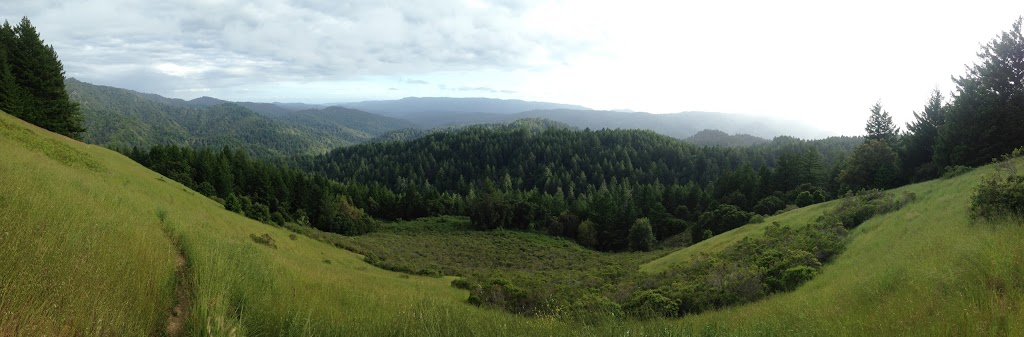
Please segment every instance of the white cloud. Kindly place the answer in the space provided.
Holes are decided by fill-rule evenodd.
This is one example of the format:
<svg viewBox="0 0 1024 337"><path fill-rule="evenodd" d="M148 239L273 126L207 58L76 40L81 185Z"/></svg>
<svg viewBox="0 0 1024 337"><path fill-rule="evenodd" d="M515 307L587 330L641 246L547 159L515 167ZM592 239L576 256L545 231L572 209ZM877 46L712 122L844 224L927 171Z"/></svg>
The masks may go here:
<svg viewBox="0 0 1024 337"><path fill-rule="evenodd" d="M665 1L417 0L405 1L241 0L151 1L117 0L62 1L16 0L0 5L0 16L14 21L27 14L48 42L56 45L68 74L84 80L186 98L200 88L206 94L227 99L262 101L301 100L317 103L410 96L471 95L574 103L599 108L623 108L655 112L699 110L773 115L801 120L842 133L860 133L870 105L880 99L899 123L911 119L911 110L920 110L932 89L953 90L949 76L962 74L964 65L975 61L979 45L1007 28L1024 10L1024 2L987 0L968 3L948 1L906 2L879 1L837 2L803 1Z"/></svg>

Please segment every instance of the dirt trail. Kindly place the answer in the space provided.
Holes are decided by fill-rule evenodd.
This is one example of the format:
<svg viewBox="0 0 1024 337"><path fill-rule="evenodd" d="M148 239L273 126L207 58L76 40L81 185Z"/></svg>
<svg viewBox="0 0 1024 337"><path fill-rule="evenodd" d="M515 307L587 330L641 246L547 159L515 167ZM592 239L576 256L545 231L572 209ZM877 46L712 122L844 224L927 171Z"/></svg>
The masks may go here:
<svg viewBox="0 0 1024 337"><path fill-rule="evenodd" d="M192 291L189 283L190 273L188 262L179 242L175 242L176 251L175 296L175 304L170 313L167 321L167 325L165 329L165 335L169 337L178 337L184 335L185 323L189 316L192 303Z"/></svg>

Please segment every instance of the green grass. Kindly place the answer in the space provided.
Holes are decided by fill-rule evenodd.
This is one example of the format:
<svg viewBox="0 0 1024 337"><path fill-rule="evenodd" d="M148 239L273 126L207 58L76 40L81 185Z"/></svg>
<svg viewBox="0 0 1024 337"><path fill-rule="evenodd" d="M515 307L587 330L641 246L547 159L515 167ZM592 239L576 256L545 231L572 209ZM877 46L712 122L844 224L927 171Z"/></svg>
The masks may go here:
<svg viewBox="0 0 1024 337"><path fill-rule="evenodd" d="M899 211L874 218L854 230L845 252L823 269L821 274L793 292L774 295L762 301L674 320L620 321L597 326L580 326L549 319L528 318L465 304L466 292L449 286L450 278L417 277L379 269L362 262L362 256L301 235L292 241L285 229L262 224L223 210L221 206L108 150L63 139L0 113L0 292L0 335L160 335L173 302L175 248L164 227L181 242L190 264L195 297L187 326L188 335L287 336L347 335L431 336L700 335L768 336L927 335L1024 335L1024 228L1006 223L970 223L965 212L971 191L992 168L987 166L948 180L938 180L904 187L919 198ZM764 225L753 224L671 254L664 259L682 260L700 251L713 252L742 237L761 233ZM811 206L767 219L795 226L811 220L827 208L828 204ZM276 249L252 242L250 235L269 234L276 242ZM542 247L557 248L558 239L527 239ZM162 225L158 212L166 215Z"/></svg>
<svg viewBox="0 0 1024 337"><path fill-rule="evenodd" d="M187 335L246 336L386 335L403 336L500 335L588 335L592 330L580 330L557 321L529 319L494 310L485 310L466 304L467 292L449 286L452 279L414 276L382 270L366 264L359 255L301 236L289 240L289 231L244 218L110 150L69 141L0 113L0 123L22 135L12 137L6 130L0 139L0 178L0 281L0 335L160 335L173 304L175 247L162 228L160 213L172 235L180 241L189 260L195 296L186 328ZM41 146L56 145L102 165L101 171L53 158ZM268 234L276 240L277 250L251 241L251 234Z"/></svg>
<svg viewBox="0 0 1024 337"><path fill-rule="evenodd" d="M651 260L665 252L635 253L603 253L584 248L573 241L537 233L507 230L480 231L470 229L469 218L445 216L385 224L380 231L355 237L326 234L348 249L379 258L378 265L385 265L412 273L454 275L493 275L491 271L508 272L528 272L532 273L555 272L591 271L608 267L635 269L642 263Z"/></svg>
<svg viewBox="0 0 1024 337"><path fill-rule="evenodd" d="M690 261L692 257L702 254L711 254L720 252L746 237L758 237L763 235L765 228L774 222L787 226L801 226L811 223L825 211L835 206L836 201L831 201L801 208L766 218L764 222L756 224L749 224L712 237L682 249L677 250L662 257L646 263L640 266L641 271L653 274L664 271L674 265Z"/></svg>

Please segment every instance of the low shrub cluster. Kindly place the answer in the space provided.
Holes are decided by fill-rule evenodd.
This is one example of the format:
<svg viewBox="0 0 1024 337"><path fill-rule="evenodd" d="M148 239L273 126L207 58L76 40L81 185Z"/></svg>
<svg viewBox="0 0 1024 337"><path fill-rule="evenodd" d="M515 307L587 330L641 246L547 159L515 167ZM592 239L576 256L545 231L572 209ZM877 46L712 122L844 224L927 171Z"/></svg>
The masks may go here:
<svg viewBox="0 0 1024 337"><path fill-rule="evenodd" d="M250 239L256 243L270 247L276 249L276 241L268 234L267 233L258 236L254 234L250 234Z"/></svg>
<svg viewBox="0 0 1024 337"><path fill-rule="evenodd" d="M622 270L615 272L594 272L561 289L566 283L552 280L550 274L532 277L521 275L517 278L495 279L483 282L476 278L462 279L452 284L471 291L471 304L501 308L518 313L532 315L553 315L563 318L591 321L602 316L591 317L577 309L601 306L603 317L625 315L639 319L680 316L755 301L773 293L791 291L817 275L822 266L830 261L844 249L848 230L876 215L896 210L914 199L913 193L897 194L874 190L849 195L835 208L826 212L814 222L801 227L789 227L775 222L767 227L763 236L758 238L746 238L717 254L698 256L686 264L677 265L655 276ZM589 304L579 304L586 297Z"/></svg>
<svg viewBox="0 0 1024 337"><path fill-rule="evenodd" d="M969 212L971 219L995 220L1008 219L1024 222L1024 175L1019 174L1015 158L1021 156L1024 148L1019 148L1008 155L1004 155L1001 162L997 166L997 171L995 175L984 178L976 188L972 197Z"/></svg>
<svg viewBox="0 0 1024 337"><path fill-rule="evenodd" d="M847 228L854 228L875 215L882 214L897 210L906 204L916 199L916 195L909 192L904 192L898 195L894 193L873 189L862 191L856 194L850 193L833 209L825 212L823 216L818 219L819 222L840 224Z"/></svg>

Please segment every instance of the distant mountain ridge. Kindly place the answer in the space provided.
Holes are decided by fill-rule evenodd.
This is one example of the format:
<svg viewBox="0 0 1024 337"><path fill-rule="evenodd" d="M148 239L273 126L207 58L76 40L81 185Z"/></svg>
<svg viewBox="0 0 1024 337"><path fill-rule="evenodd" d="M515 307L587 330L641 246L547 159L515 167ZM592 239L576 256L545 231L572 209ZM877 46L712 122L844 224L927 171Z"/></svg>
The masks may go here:
<svg viewBox="0 0 1024 337"><path fill-rule="evenodd" d="M72 100L80 104L87 130L82 137L86 142L119 148L146 147L162 144L217 148L227 146L246 150L252 154L264 156L281 156L322 153L340 146L363 142L390 131L413 127L413 123L360 111L341 108L296 111L271 103L231 102L209 97L201 97L189 101L106 86L93 85L70 78L65 81Z"/></svg>
<svg viewBox="0 0 1024 337"><path fill-rule="evenodd" d="M696 111L665 114L656 114L626 110L595 110L580 106L554 103L480 98L446 98L430 97L424 98L410 97L397 100L383 101L370 101L339 104L347 107L407 120L429 130L433 128L509 122L524 118L542 118L563 123L573 127L595 129L639 129L650 130L679 139L685 139L695 135L701 130L710 129L722 131L728 134L744 134L767 139L779 136L792 136L805 139L820 139L835 135L809 126L797 121L790 121L761 116Z"/></svg>
<svg viewBox="0 0 1024 337"><path fill-rule="evenodd" d="M393 117L413 117L420 114L445 113L475 113L498 114L513 114L532 110L557 109L590 110L589 108L577 105L542 102L536 102L512 99L472 98L426 97L407 97L397 100L368 101L336 104L338 105Z"/></svg>

